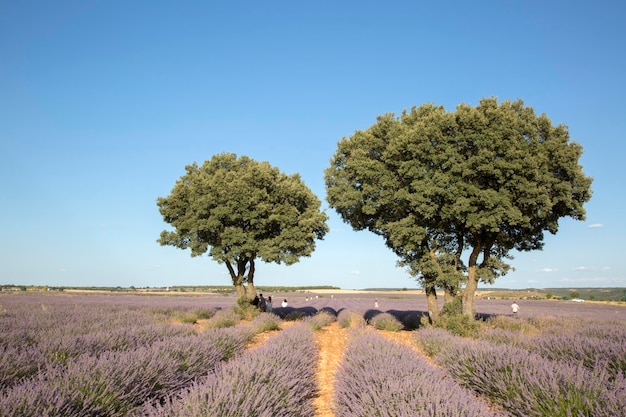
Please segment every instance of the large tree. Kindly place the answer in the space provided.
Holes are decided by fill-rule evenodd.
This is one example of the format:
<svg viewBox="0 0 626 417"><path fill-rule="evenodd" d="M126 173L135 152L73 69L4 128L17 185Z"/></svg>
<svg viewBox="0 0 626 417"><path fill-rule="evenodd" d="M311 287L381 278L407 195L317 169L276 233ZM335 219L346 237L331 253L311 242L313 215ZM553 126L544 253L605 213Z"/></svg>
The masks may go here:
<svg viewBox="0 0 626 417"><path fill-rule="evenodd" d="M511 269L506 261L513 249L523 251L543 249L544 232L557 233L559 219L566 216L582 221L586 215L583 205L591 196L591 179L584 174L579 162L583 147L569 140L568 128L563 125L554 126L545 114L538 116L520 100L499 102L494 98L486 98L475 107L461 103L454 112L447 112L443 107L428 104L403 112L399 118L390 113L379 117L373 126L341 140L325 174L328 203L356 230L369 230L383 237L387 246L399 256L399 263L425 287L431 318L437 319L436 288L444 288L447 302L461 292L463 314L473 318L474 295L479 282L491 282Z"/></svg>
<svg viewBox="0 0 626 417"><path fill-rule="evenodd" d="M238 158L235 154L226 153L216 155L201 166L194 163L185 167L186 173L176 183L169 196L157 199L157 204L165 222L169 223L175 230L161 232L159 243L183 249L190 248L192 258L207 253L217 262L226 264L239 297L253 298L256 293L254 285L255 259L289 265L298 262L300 257L311 255L315 248L315 239L323 239L328 230L326 214L320 210L321 202L303 182L298 174L286 175L266 162L258 162L245 156Z"/></svg>

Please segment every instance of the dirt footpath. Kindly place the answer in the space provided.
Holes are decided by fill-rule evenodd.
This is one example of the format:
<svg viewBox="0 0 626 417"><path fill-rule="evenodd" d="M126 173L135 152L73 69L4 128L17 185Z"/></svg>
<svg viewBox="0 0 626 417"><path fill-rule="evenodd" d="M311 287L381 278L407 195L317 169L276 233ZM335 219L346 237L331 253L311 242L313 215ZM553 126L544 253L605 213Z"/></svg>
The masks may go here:
<svg viewBox="0 0 626 417"><path fill-rule="evenodd" d="M316 411L313 417L335 417L331 408L335 374L348 341L348 330L340 328L337 322L333 322L328 326L320 330L315 333L319 349L320 360L316 377L319 388L319 395L314 401Z"/></svg>

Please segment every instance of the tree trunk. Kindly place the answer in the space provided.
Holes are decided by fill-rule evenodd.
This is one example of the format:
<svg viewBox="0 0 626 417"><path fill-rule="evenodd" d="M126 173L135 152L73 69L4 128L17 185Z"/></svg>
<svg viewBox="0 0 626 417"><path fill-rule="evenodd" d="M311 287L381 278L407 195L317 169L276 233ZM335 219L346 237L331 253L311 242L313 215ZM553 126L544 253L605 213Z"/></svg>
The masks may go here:
<svg viewBox="0 0 626 417"><path fill-rule="evenodd" d="M253 300L256 295L256 288L254 288L254 259L250 259L250 267L248 270L248 276L245 280L249 283L246 289L246 297L248 297L248 300Z"/></svg>
<svg viewBox="0 0 626 417"><path fill-rule="evenodd" d="M453 288L451 286L445 285L443 286L444 294L444 305L450 303L454 302L456 295Z"/></svg>
<svg viewBox="0 0 626 417"><path fill-rule="evenodd" d="M468 280L462 295L462 314L473 320L474 318L474 298L478 283L477 270L477 259L482 249L482 245L479 241L473 248L469 258L468 267Z"/></svg>
<svg viewBox="0 0 626 417"><path fill-rule="evenodd" d="M244 285L235 283L236 284L234 284L237 296L238 300L239 299L246 296L246 289Z"/></svg>
<svg viewBox="0 0 626 417"><path fill-rule="evenodd" d="M427 286L425 289L427 299L427 303L429 318L430 323L433 324L437 322L439 318L439 309L437 297L436 290L435 286Z"/></svg>
<svg viewBox="0 0 626 417"><path fill-rule="evenodd" d="M240 273L240 268L238 262L238 270L239 271L235 272L233 267L229 261L225 259L225 263L230 274L233 285L234 285L237 296L238 299L246 296L246 289L244 285L244 279L243 274Z"/></svg>
<svg viewBox="0 0 626 417"><path fill-rule="evenodd" d="M249 271L247 277L247 294L246 294L249 300L253 300L256 295L256 290L254 284L254 278L255 268L254 259L251 258L249 261L250 265L249 267Z"/></svg>

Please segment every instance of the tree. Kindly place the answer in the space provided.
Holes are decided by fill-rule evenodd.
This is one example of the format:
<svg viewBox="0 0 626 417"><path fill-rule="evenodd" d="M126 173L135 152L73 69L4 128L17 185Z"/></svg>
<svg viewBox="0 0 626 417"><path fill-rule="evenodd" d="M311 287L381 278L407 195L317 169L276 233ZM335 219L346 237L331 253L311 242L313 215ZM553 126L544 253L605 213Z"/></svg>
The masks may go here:
<svg viewBox="0 0 626 417"><path fill-rule="evenodd" d="M369 128L342 139L325 173L327 201L355 230L368 230L383 237L387 246L399 256L399 265L405 267L425 288L432 320L438 316L435 288L443 288L448 303L462 291L462 313L473 318L473 304L478 282L491 283L511 269L506 262L512 250L526 251L542 249L544 232L557 233L559 219L567 216L581 221L585 216L584 203L590 199L592 179L586 176L578 162L582 152L581 145L570 141L567 126L553 125L546 115L538 116L520 100L498 103L496 98L485 98L475 107L461 103L454 112L447 112L443 107L427 104L404 111L400 117L389 114L378 117L376 123Z"/></svg>
<svg viewBox="0 0 626 417"><path fill-rule="evenodd" d="M170 224L175 230L161 232L159 243L183 249L190 248L192 258L207 253L217 262L226 264L238 295L253 298L256 293L254 286L255 260L290 265L298 262L300 257L311 255L315 248L315 239L323 239L328 230L327 215L320 210L321 202L302 181L298 174L286 175L266 162L257 162L245 156L238 158L235 154L226 153L215 156L201 166L194 163L185 167L186 173L176 183L169 196L156 201L165 222Z"/></svg>

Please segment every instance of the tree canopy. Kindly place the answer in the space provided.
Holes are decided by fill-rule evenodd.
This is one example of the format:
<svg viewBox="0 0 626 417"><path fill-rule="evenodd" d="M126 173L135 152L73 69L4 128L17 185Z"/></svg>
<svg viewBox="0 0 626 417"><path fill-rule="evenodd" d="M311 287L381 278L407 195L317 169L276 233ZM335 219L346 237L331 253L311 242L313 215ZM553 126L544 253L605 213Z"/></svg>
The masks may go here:
<svg viewBox="0 0 626 417"><path fill-rule="evenodd" d="M370 231L383 237L387 246L399 256L399 263L421 282L429 298L430 317L438 315L435 288L444 288L447 302L462 290L462 313L473 317L473 298L479 281L491 283L499 276L506 274L510 267L505 261L513 249L523 251L542 249L544 232L557 233L559 219L566 216L578 220L586 218L583 204L590 199L592 179L584 174L579 162L583 147L569 140L568 128L563 125L554 126L545 114L538 116L520 100L499 102L494 98L485 98L475 107L465 104L458 105L455 112L447 112L443 107L427 104L405 111L398 117L391 113L378 117L375 124L340 141L325 175L328 202L353 229Z"/></svg>
<svg viewBox="0 0 626 417"><path fill-rule="evenodd" d="M165 222L170 224L175 230L161 232L159 243L183 249L190 248L192 258L207 253L217 262L226 264L239 296L254 297L254 261L258 258L265 262L290 265L298 262L300 257L311 255L315 248L315 239L323 239L328 230L326 214L320 210L321 202L302 181L298 174L286 175L266 162L257 162L246 156L238 158L235 154L226 153L216 155L201 166L194 163L185 167L186 173L176 183L169 196L158 198L157 204Z"/></svg>

